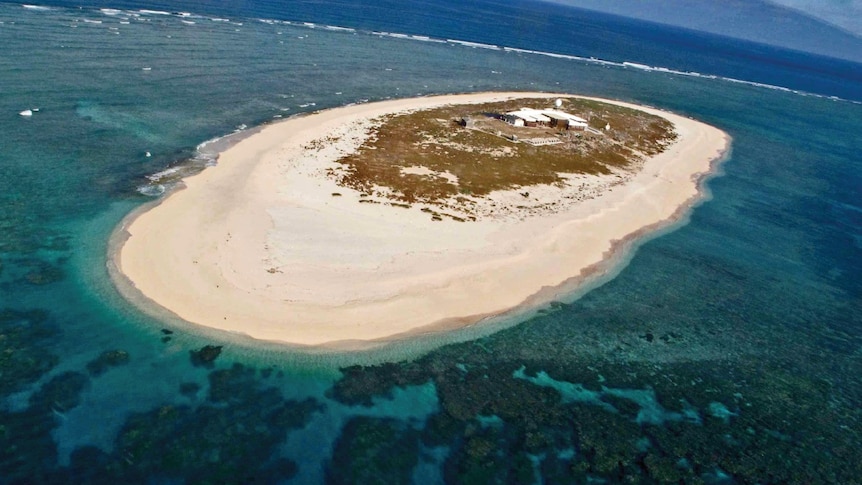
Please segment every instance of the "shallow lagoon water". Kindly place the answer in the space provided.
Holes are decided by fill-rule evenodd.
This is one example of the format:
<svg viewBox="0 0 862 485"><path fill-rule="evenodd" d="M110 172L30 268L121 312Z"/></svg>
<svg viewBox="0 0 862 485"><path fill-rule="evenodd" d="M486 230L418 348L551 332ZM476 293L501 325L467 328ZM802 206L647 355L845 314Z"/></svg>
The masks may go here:
<svg viewBox="0 0 862 485"><path fill-rule="evenodd" d="M602 479L735 481L852 482L858 479L862 282L862 171L859 164L862 107L857 103L726 81L541 55L345 30L236 19L66 9L36 10L0 3L3 91L0 97L0 349L2 354L0 483L55 482L227 481L362 482L377 478L392 482L483 482L541 477L547 483ZM571 296L498 326L396 345L356 356L311 354L159 321L145 315L116 292L106 269L108 238L127 213L154 199L139 192L154 173L195 164L201 143L281 117L349 103L428 94L502 89L559 91L623 99L691 115L731 133L734 153L708 185L713 196L694 210L686 224L643 243L613 278L584 295ZM215 361L195 364L190 353L208 345L224 347ZM844 93L862 93L862 85L841 77ZM571 389L581 389L590 399L570 399ZM28 119L18 112L38 108Z"/></svg>

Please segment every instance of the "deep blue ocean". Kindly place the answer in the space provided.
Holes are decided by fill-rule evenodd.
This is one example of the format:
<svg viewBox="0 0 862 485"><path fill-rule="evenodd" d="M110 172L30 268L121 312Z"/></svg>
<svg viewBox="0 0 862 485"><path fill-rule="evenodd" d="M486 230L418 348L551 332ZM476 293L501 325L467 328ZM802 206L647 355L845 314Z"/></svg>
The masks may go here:
<svg viewBox="0 0 862 485"><path fill-rule="evenodd" d="M862 483L862 87L862 65L535 2L429 0L143 2L44 2L38 7L0 3L0 484L63 483ZM375 351L336 355L295 350L154 319L120 297L108 275L109 238L126 215L155 199L178 178L211 164L222 137L302 112L389 98L489 90L553 91L607 97L665 108L718 126L733 136L732 154L708 185L711 196L681 225L640 242L615 274L594 287L502 324L393 344Z"/></svg>

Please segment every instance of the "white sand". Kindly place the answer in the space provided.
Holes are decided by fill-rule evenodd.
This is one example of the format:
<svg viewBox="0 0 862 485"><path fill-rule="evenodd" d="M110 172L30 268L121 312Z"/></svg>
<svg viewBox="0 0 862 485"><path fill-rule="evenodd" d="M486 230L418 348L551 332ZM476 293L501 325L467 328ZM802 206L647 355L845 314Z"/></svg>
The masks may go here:
<svg viewBox="0 0 862 485"><path fill-rule="evenodd" d="M334 160L362 144L370 119L384 114L451 104L481 103L509 98L561 96L535 93L485 93L398 100L344 107L272 124L222 153L217 165L185 180L187 188L173 193L161 204L125 223L128 238L114 256L118 268L144 296L189 322L262 339L300 345L361 346L373 341L472 324L487 316L501 314L529 301L539 292L583 276L608 257L614 243L677 216L699 196L699 180L728 147L729 137L714 127L666 112L628 105L666 118L674 123L680 139L666 151L648 160L641 171L612 187L613 177L575 177L569 194L592 190L597 196L580 202L576 196L563 200L559 188L527 187L539 217L524 209L514 210L514 200L525 203L517 191L496 193L478 205L508 207L508 216L479 218L476 222L434 221L417 207L403 208L382 204L359 203L360 193L337 185L324 171L338 166ZM447 176L415 167L406 171L433 176ZM555 213L546 208L556 201Z"/></svg>

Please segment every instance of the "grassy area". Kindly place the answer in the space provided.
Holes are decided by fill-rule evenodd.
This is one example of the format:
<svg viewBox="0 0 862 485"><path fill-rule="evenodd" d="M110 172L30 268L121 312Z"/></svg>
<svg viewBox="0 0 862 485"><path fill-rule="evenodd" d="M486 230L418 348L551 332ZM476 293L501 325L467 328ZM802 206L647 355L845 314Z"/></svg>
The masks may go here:
<svg viewBox="0 0 862 485"><path fill-rule="evenodd" d="M385 117L372 135L357 152L338 160L346 169L339 177L339 183L369 194L376 187L386 187L392 190L391 197L402 203L434 203L460 195L483 196L495 190L519 188L539 184L563 184L562 174L594 174L609 173L611 168L636 171L645 157L662 152L676 137L671 122L640 111L599 102L565 97L562 110L589 120L590 127L601 130L601 134L577 131L563 131L549 127L512 127L494 115L523 107L550 108L554 100L530 98L483 104L450 106ZM556 138L563 142L553 145L535 146L511 139L513 135L519 140L531 138ZM470 129L458 124L463 117L472 120ZM603 131L608 123L612 129Z"/></svg>

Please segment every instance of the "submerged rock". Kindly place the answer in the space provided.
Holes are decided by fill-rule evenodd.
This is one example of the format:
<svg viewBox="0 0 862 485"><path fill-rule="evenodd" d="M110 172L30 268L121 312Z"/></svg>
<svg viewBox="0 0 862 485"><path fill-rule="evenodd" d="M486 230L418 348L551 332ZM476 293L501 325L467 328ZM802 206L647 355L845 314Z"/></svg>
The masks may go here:
<svg viewBox="0 0 862 485"><path fill-rule="evenodd" d="M191 363L197 367L202 366L211 368L213 366L213 362L218 358L221 353L223 346L206 345L200 349L190 351Z"/></svg>
<svg viewBox="0 0 862 485"><path fill-rule="evenodd" d="M91 376L95 377L101 375L110 368L127 364L130 360L129 354L122 350L113 350L103 352L100 356L87 364L86 367Z"/></svg>
<svg viewBox="0 0 862 485"><path fill-rule="evenodd" d="M185 396L191 399L196 396L201 387L199 384L192 382L185 382L180 385L180 393Z"/></svg>

